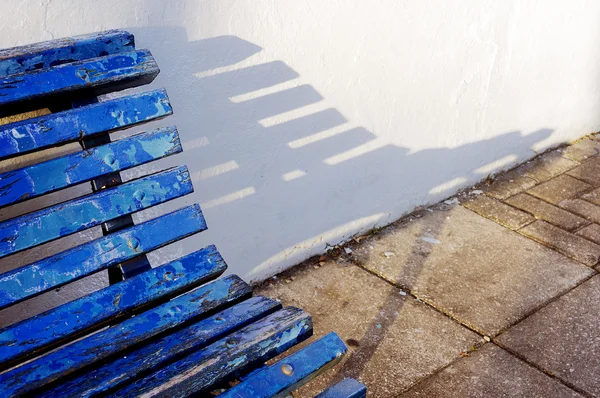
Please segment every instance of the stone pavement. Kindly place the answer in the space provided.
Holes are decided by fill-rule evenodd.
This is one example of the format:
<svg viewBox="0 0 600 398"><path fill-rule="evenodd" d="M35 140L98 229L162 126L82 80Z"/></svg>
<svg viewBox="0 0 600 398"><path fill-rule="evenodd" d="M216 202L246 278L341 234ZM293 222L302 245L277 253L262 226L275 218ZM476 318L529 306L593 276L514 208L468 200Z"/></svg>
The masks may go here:
<svg viewBox="0 0 600 398"><path fill-rule="evenodd" d="M600 165L600 141L591 136L564 148L547 153L458 196L461 205L448 201L417 211L372 235L358 238L324 256L311 259L257 287L257 293L279 298L284 304L301 307L314 315L315 338L335 330L349 346L349 353L341 363L297 392L297 397L311 397L327 386L346 377L353 377L366 384L371 397L600 397L600 317L597 310L600 297Z"/></svg>

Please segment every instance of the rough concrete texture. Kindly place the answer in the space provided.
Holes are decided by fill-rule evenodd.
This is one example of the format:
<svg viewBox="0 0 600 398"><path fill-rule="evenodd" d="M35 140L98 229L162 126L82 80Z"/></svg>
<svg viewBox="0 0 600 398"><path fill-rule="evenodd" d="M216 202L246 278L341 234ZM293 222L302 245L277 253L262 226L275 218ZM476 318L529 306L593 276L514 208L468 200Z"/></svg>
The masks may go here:
<svg viewBox="0 0 600 398"><path fill-rule="evenodd" d="M378 234L369 239L352 253L356 262L365 268L393 283L408 289L418 297L476 330L488 335L494 335L523 317L555 296L571 288L592 273L590 269L479 216L463 207L455 207L444 210L445 205L431 212L426 211L421 218L385 229L384 233Z"/></svg>
<svg viewBox="0 0 600 398"><path fill-rule="evenodd" d="M581 199L568 199L557 204L562 208L586 218L591 221L596 223L600 223L600 207Z"/></svg>
<svg viewBox="0 0 600 398"><path fill-rule="evenodd" d="M594 396L600 396L600 326L600 316L598 316L598 300L600 296L600 277L596 276L512 328L497 339L500 344L516 352L538 366L550 372L570 384Z"/></svg>
<svg viewBox="0 0 600 398"><path fill-rule="evenodd" d="M525 363L493 344L486 344L484 347L455 363L434 376L416 386L407 393L402 395L402 398L415 398L419 397L434 398L453 398L460 397L479 398L500 397L557 398L578 397L582 396L564 385Z"/></svg>
<svg viewBox="0 0 600 398"><path fill-rule="evenodd" d="M537 158L522 165L515 169L516 173L522 176L531 178L539 182L543 182L555 177L577 166L579 164L572 160L562 157L562 153L559 151L554 151Z"/></svg>
<svg viewBox="0 0 600 398"><path fill-rule="evenodd" d="M576 234L585 238L598 244L600 244L600 226L597 224L591 224L579 230Z"/></svg>
<svg viewBox="0 0 600 398"><path fill-rule="evenodd" d="M594 157L597 157L600 152L600 142L590 137L586 137L566 147L562 151L562 156L580 163Z"/></svg>
<svg viewBox="0 0 600 398"><path fill-rule="evenodd" d="M583 195L582 196L583 199L600 206L600 187L596 189Z"/></svg>
<svg viewBox="0 0 600 398"><path fill-rule="evenodd" d="M483 187L483 191L489 196L502 200L522 192L536 185L536 181L532 178L521 176L517 172L513 171L496 178L491 185Z"/></svg>
<svg viewBox="0 0 600 398"><path fill-rule="evenodd" d="M515 230L520 228L534 221L534 217L524 212L507 205L506 204L486 196L479 196L463 203L464 206L483 216L492 220L508 228Z"/></svg>
<svg viewBox="0 0 600 398"><path fill-rule="evenodd" d="M507 203L517 208L530 213L537 218L551 223L567 230L573 230L589 224L589 221L534 197L527 194L518 194L506 200Z"/></svg>
<svg viewBox="0 0 600 398"><path fill-rule="evenodd" d="M600 246L581 237L567 232L561 229L543 221L537 221L518 231L528 237L540 242L553 248L569 257L589 266L594 266L600 258Z"/></svg>
<svg viewBox="0 0 600 398"><path fill-rule="evenodd" d="M370 397L393 397L439 368L447 365L474 346L483 342L482 338L426 305L409 296L377 277L350 263L344 263L342 258L335 262L326 262L316 270L310 264L301 269L271 280L257 289L257 293L280 299L284 305L292 305L302 308L310 313L314 319L315 336L321 336L333 330L346 342L350 350L341 363L311 382L294 395L300 397L311 397L335 382L347 377L353 377L368 385Z"/></svg>
<svg viewBox="0 0 600 398"><path fill-rule="evenodd" d="M575 168L568 171L567 174L578 179L583 181L591 185L596 186L600 185L600 161L596 158Z"/></svg>
<svg viewBox="0 0 600 398"><path fill-rule="evenodd" d="M586 183L568 175L561 175L542 184L529 189L527 192L532 195L553 204L557 204L563 200L572 198L592 188L592 186Z"/></svg>

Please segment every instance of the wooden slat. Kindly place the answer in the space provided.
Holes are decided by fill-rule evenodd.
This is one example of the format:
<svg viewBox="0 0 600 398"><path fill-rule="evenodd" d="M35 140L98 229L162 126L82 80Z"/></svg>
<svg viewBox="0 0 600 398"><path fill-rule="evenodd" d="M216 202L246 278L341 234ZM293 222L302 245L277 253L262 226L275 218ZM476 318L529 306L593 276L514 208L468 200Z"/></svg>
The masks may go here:
<svg viewBox="0 0 600 398"><path fill-rule="evenodd" d="M158 159L172 154L181 152L181 145L177 131L175 127L168 127L148 132L139 134L105 145L92 148L65 156L4 173L0 173L0 207L12 204L48 193L96 178L116 171L120 171Z"/></svg>
<svg viewBox="0 0 600 398"><path fill-rule="evenodd" d="M251 295L251 288L237 276L232 275L210 283L161 305L111 327L8 371L0 375L0 396L10 396L27 393L48 383L116 353L184 323L198 318L203 314L228 304L236 302Z"/></svg>
<svg viewBox="0 0 600 398"><path fill-rule="evenodd" d="M182 258L155 268L121 282L97 291L91 294L10 326L0 331L0 371L31 356L53 347L63 342L68 338L73 339L85 332L100 328L107 322L113 322L136 311L141 308L166 299L221 275L226 270L226 265L215 247L210 246ZM170 220L180 222L186 220Z"/></svg>
<svg viewBox="0 0 600 398"><path fill-rule="evenodd" d="M172 114L172 109L165 89L159 89L139 94L126 96L97 103L65 111L0 126L0 158L6 158L70 142L104 132L108 132L128 127Z"/></svg>
<svg viewBox="0 0 600 398"><path fill-rule="evenodd" d="M319 394L314 398L365 398L367 390L365 386L356 380L351 378L347 378Z"/></svg>
<svg viewBox="0 0 600 398"><path fill-rule="evenodd" d="M0 77L13 74L48 68L66 63L104 56L121 52L131 51L135 49L133 35L128 32L120 30L112 30L90 34L59 39L0 50Z"/></svg>
<svg viewBox="0 0 600 398"><path fill-rule="evenodd" d="M109 92L150 83L160 71L151 53L147 49L110 55L103 57L66 64L52 68L20 74L11 75L0 79L0 117L46 106L49 102L41 97L70 93L81 90L91 91L94 95L99 95Z"/></svg>
<svg viewBox="0 0 600 398"><path fill-rule="evenodd" d="M206 229L206 224L199 206L196 204L114 233L65 251L23 267L0 274L0 309L99 271L120 263L190 235Z"/></svg>
<svg viewBox="0 0 600 398"><path fill-rule="evenodd" d="M347 349L342 340L334 333L330 333L291 355L256 373L237 385L220 395L224 398L269 398L275 396L285 396L288 392L292 391L341 360Z"/></svg>
<svg viewBox="0 0 600 398"><path fill-rule="evenodd" d="M144 395L162 397L186 397L194 393L206 393L210 386L229 377L235 372L255 363L262 362L275 356L308 337L312 334L312 322L310 316L298 308L287 307L252 324L220 340L209 346L167 366L111 394L114 397L126 397Z"/></svg>
<svg viewBox="0 0 600 398"><path fill-rule="evenodd" d="M226 335L255 321L281 308L281 304L268 298L256 296L174 333L140 348L98 368L82 374L43 393L44 397L63 397L67 396L90 397L99 394L105 394L152 371L175 358L185 355L198 350Z"/></svg>
<svg viewBox="0 0 600 398"><path fill-rule="evenodd" d="M187 167L181 166L129 182L125 184L40 210L0 223L0 257L14 253L100 224L123 215L132 213L187 194L193 191Z"/></svg>

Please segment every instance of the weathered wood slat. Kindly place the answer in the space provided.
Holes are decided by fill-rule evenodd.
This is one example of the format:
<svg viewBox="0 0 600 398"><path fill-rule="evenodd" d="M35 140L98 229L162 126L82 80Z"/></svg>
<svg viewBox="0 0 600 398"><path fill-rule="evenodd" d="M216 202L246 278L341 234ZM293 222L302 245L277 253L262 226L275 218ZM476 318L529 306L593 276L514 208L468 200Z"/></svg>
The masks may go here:
<svg viewBox="0 0 600 398"><path fill-rule="evenodd" d="M314 398L365 398L367 390L365 386L356 380L351 378L347 378L319 394Z"/></svg>
<svg viewBox="0 0 600 398"><path fill-rule="evenodd" d="M249 296L252 288L234 274L225 278L217 280L122 322L107 329L99 332L4 373L0 375L0 396L10 396L28 393L48 383L70 374L75 371L159 334L184 323L198 318L203 314L228 304L234 303Z"/></svg>
<svg viewBox="0 0 600 398"><path fill-rule="evenodd" d="M44 397L63 397L67 396L90 397L99 394L106 394L124 384L149 373L163 364L173 359L198 350L224 336L277 310L281 309L281 304L265 297L258 296L249 299L165 337L131 352L127 352L124 356L81 375L44 392Z"/></svg>
<svg viewBox="0 0 600 398"><path fill-rule="evenodd" d="M196 204L103 237L6 273L0 274L0 309L5 307L99 271L188 236L206 229L206 224L199 206Z"/></svg>
<svg viewBox="0 0 600 398"><path fill-rule="evenodd" d="M89 149L16 170L0 173L0 207L5 206L71 186L110 173L123 170L161 158L172 154L181 152L181 145L177 131L175 127L168 127L148 132L139 134L105 145Z"/></svg>
<svg viewBox="0 0 600 398"><path fill-rule="evenodd" d="M342 340L334 333L330 333L289 356L254 374L239 384L220 395L225 398L268 398L278 396L284 396L289 392L297 388L341 360L347 349Z"/></svg>
<svg viewBox="0 0 600 398"><path fill-rule="evenodd" d="M0 79L0 117L18 113L45 105L45 103L37 101L43 97L74 92L80 90L90 90L94 95L98 95L127 88L150 83L159 74L159 69L149 50L139 50L128 52L118 53L104 57L70 63L47 69L19 74L14 74ZM27 106L21 105L25 102L32 102Z"/></svg>
<svg viewBox="0 0 600 398"><path fill-rule="evenodd" d="M107 31L43 42L0 50L0 77L20 73L57 66L66 63L104 56L112 54L134 50L134 38L131 33L120 30Z"/></svg>
<svg viewBox="0 0 600 398"><path fill-rule="evenodd" d="M167 366L111 394L116 397L126 397L144 395L162 397L186 397L194 393L204 393L214 384L228 377L233 373L252 364L264 361L275 356L308 337L312 334L312 322L310 316L301 310L293 307L287 307L256 322L214 343L209 346Z"/></svg>
<svg viewBox="0 0 600 398"><path fill-rule="evenodd" d="M128 127L172 114L172 109L165 89L159 89L143 93L117 98L73 109L0 126L0 158L5 158L70 142L104 132L108 132Z"/></svg>
<svg viewBox="0 0 600 398"><path fill-rule="evenodd" d="M102 327L107 322L113 322L142 308L166 299L221 275L226 270L226 265L215 247L209 246L175 261L160 266L128 279L95 292L91 294L10 326L0 331L0 370L8 368L17 362L51 348L69 339L74 339L83 333Z"/></svg>
<svg viewBox="0 0 600 398"><path fill-rule="evenodd" d="M8 255L97 225L123 215L132 213L187 194L193 191L187 167L181 166L129 182L125 184L40 210L0 223L0 257Z"/></svg>

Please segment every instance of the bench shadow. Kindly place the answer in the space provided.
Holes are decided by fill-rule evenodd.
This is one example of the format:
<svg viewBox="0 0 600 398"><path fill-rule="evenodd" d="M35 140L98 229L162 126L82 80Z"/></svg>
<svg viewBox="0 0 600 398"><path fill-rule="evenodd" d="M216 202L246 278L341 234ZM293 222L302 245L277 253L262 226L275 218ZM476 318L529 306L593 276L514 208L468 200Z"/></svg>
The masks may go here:
<svg viewBox="0 0 600 398"><path fill-rule="evenodd" d="M183 29L172 29L170 36L156 27L133 31L150 44L154 35L165 38L164 49L153 44L153 51L163 69L157 84L167 87L177 115L171 123L177 124L185 149L178 162L189 165L197 191L191 199L202 203L210 228L201 238L190 238L187 244L197 248L199 242L215 242L229 262L232 271L251 281L271 275L359 232L387 224L399 216L403 210L438 201L450 195L458 188L471 184L506 166L534 155L533 148L551 136L553 130L544 128L531 132L509 131L491 138L449 148L434 148L417 151L383 142L376 134L361 126L356 126L288 65L278 60L267 61L257 56L262 50L259 46L234 36L223 36L189 42ZM401 311L396 298L390 295L347 361L336 371L335 382L347 377L358 378ZM411 263L402 279L416 281L429 256L415 243ZM190 59L183 64L164 67L161 59L171 52L187 54ZM442 221L440 225L428 225L434 237L444 228ZM474 162L474 157L493 160L487 164Z"/></svg>
<svg viewBox="0 0 600 398"><path fill-rule="evenodd" d="M201 237L188 239L184 253L205 243L216 243L230 264L232 271L247 279L254 280L270 276L359 232L387 224L400 216L403 210L438 201L502 168L535 155L532 149L551 136L553 129L544 128L531 132L509 131L490 138L450 148L434 148L416 151L386 143L365 127L354 125L349 117L340 112L288 65L278 60L265 61L260 55L262 48L232 35L189 42L183 29L170 29L170 36L159 28L133 29L135 34L152 44L154 35L165 38L164 47L153 45L153 51L163 69L156 84L167 87L175 109L174 123L179 127L185 151L176 162L188 164L197 191L191 199L201 203L209 224L209 230ZM390 295L360 341L333 378L338 381L347 377L358 378L401 311L396 298ZM405 268L403 279L416 281L428 258L416 242L410 266ZM185 53L190 60L171 66L161 60L174 53ZM444 228L442 223L428 226L434 236ZM489 163L475 163L474 158L491 159ZM156 258L170 255L165 251Z"/></svg>
<svg viewBox="0 0 600 398"><path fill-rule="evenodd" d="M210 227L207 232L188 239L175 255L190 251L202 244L215 243L229 262L232 271L251 281L268 277L362 231L387 224L419 205L434 203L511 163L533 156L532 148L552 135L552 129L542 128L534 132L510 131L491 138L449 148L434 148L416 151L388 143L366 128L353 123L350 117L341 113L297 72L280 60L263 60L261 47L234 36L223 36L188 42L184 28L130 28L138 39L138 47L150 47L162 70L153 86L166 86L174 108L174 115L157 124L177 124L185 152L150 167L187 164L197 192L184 199L186 203L200 202ZM180 206L180 200L144 212L152 216ZM163 262L169 257L169 250L162 250L155 260ZM175 54L187 54L174 62L168 62ZM477 163L473 158L492 159L489 163Z"/></svg>
<svg viewBox="0 0 600 398"><path fill-rule="evenodd" d="M433 148L417 151L389 143L367 128L353 123L351 115L344 115L296 71L281 60L266 60L261 47L235 36L224 36L189 41L185 28L179 27L128 28L136 36L139 48L150 48L162 70L152 87L166 87L175 111L174 116L114 136L166 125L177 125L184 148L184 153L123 173L127 178L156 169L182 164L189 167L196 191L192 195L140 212L138 221L196 202L201 204L209 226L208 231L152 253L149 257L154 265L166 262L212 243L216 244L233 272L250 281L268 277L354 235L391 222L416 206L435 202L505 166L534 155L531 149L551 136L553 130L544 128L531 132L509 131L490 138L449 148ZM364 339L336 377L358 377L385 336L400 309L391 296L382 307L382 315L375 317ZM0 313L4 324L42 312L24 304ZM417 280L427 257L416 252L411 278ZM490 163L477 163L475 159L491 159ZM71 294L66 301L78 298ZM398 126L400 135L407 134ZM144 86L135 91L149 90Z"/></svg>

